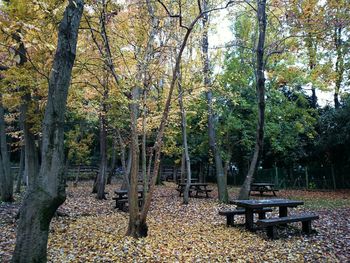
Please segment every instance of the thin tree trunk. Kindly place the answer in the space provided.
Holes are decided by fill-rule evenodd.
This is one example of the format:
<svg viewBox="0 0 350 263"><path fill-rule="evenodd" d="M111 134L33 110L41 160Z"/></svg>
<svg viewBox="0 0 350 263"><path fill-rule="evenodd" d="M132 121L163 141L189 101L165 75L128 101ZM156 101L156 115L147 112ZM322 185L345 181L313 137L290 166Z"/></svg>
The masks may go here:
<svg viewBox="0 0 350 263"><path fill-rule="evenodd" d="M102 200L102 199L106 199L105 194L105 190L107 171L107 146L106 142L107 136L107 132L106 130L107 126L105 112L100 113L100 154L101 154L100 158L100 162L99 173L97 179L97 199Z"/></svg>
<svg viewBox="0 0 350 263"><path fill-rule="evenodd" d="M309 57L309 66L310 74L312 74L312 72L316 66L316 47L311 33L308 33L308 37L305 39ZM316 109L317 105L317 100L316 89L314 85L312 83L311 89L312 93L311 98L311 104L312 108Z"/></svg>
<svg viewBox="0 0 350 263"><path fill-rule="evenodd" d="M147 112L147 104L146 106L147 98L147 91L145 88L143 95L143 107L142 126L142 167L143 187L143 194L144 198L146 198L148 190L149 179L147 175L147 162L146 143L146 138Z"/></svg>
<svg viewBox="0 0 350 263"><path fill-rule="evenodd" d="M339 97L340 87L341 89L341 84L343 80L344 70L345 72L344 63L343 47L342 38L342 26L336 26L335 29L334 35L335 47L337 55L336 63L335 67L336 75L335 87L334 98L334 105L337 110L340 106Z"/></svg>
<svg viewBox="0 0 350 263"><path fill-rule="evenodd" d="M39 163L38 148L36 145L36 135L32 132L33 124L28 119L27 115L29 111L29 107L33 102L29 93L26 93L22 98L23 103L20 108L21 114L21 120L23 128L24 140L24 148L25 158L24 162L26 179L27 185L28 186L36 184L35 180L39 171Z"/></svg>
<svg viewBox="0 0 350 263"><path fill-rule="evenodd" d="M224 172L222 159L220 151L217 142L213 112L212 92L211 87L210 73L209 66L210 63L209 58L208 45L209 47L208 38L208 14L203 15L203 29L204 29L202 37L202 46L203 64L204 84L208 91L206 95L207 96L208 110L208 126L209 144L214 156L215 163L218 192L219 201L224 203L228 203L227 178ZM207 0L203 0L203 10L207 10Z"/></svg>
<svg viewBox="0 0 350 263"><path fill-rule="evenodd" d="M257 166L262 149L263 145L264 131L265 107L265 84L264 69L265 71L264 58L265 37L266 29L266 0L257 0L257 13L259 33L259 37L256 51L256 86L258 101L258 121L256 135L256 140L254 152L247 175L239 193L238 199L248 199L249 197L250 186Z"/></svg>
<svg viewBox="0 0 350 263"><path fill-rule="evenodd" d="M130 188L128 197L129 199L129 221L127 235L137 237L147 236L148 229L146 224L141 224L138 203L138 194L137 189L139 166L139 151L137 125L138 111L139 111L137 102L140 96L140 90L138 87L134 87L132 93L132 102L130 106L131 112L131 134L132 164L130 176ZM151 20L151 28L144 55L143 60L139 65L138 79L143 81L145 89L147 86L147 71L148 65L152 57L153 47L158 25L158 20L154 14L154 8L150 1L151 0L147 0L146 4ZM145 174L146 162L146 139L145 130L143 131L142 154L142 169L144 181L144 193L146 193L148 189L148 180L149 176ZM143 129L145 129L145 120L146 109L144 104ZM144 95L144 103L146 102L146 89ZM146 195L145 195L143 200L147 200Z"/></svg>
<svg viewBox="0 0 350 263"><path fill-rule="evenodd" d="M117 134L119 143L121 150L121 160L123 171L123 181L120 189L123 190L125 190L129 189L130 182L129 181L129 176L131 168L131 153L130 148L128 154L128 159L126 164L125 148L125 144L123 140L119 131L120 130L117 130Z"/></svg>
<svg viewBox="0 0 350 263"><path fill-rule="evenodd" d="M111 164L110 169L107 180L107 184L111 184L113 176L115 175L116 165L117 164L116 159L116 155L117 139L114 133L113 135L112 151Z"/></svg>
<svg viewBox="0 0 350 263"><path fill-rule="evenodd" d="M186 111L183 104L183 91L181 83L182 79L181 76L181 72L179 72L178 81L178 101L180 109L181 115L182 141L184 154L185 158L187 177L186 185L184 190L183 197L183 203L188 205L189 201L189 193L191 181L191 166L189 153L187 139L187 128L186 115Z"/></svg>
<svg viewBox="0 0 350 263"><path fill-rule="evenodd" d="M181 169L180 182L183 183L185 182L185 177L186 171L185 173L186 167L186 160L185 156L184 149L182 150L181 165Z"/></svg>
<svg viewBox="0 0 350 263"><path fill-rule="evenodd" d="M58 38L58 42L49 81L49 87L48 96L43 124L42 135L42 153L40 173L36 176L35 184L29 186L21 207L17 233L16 246L13 255L12 262L47 262L47 245L49 230L49 226L52 218L57 209L65 200L64 155L64 121L68 91L70 83L72 69L75 59L79 25L83 9L84 2L81 0L70 0L66 8L59 26Z"/></svg>
<svg viewBox="0 0 350 263"><path fill-rule="evenodd" d="M17 177L16 188L15 192L18 193L20 193L21 189L21 186L23 182L24 167L25 151L23 144L21 147L20 158L20 162Z"/></svg>

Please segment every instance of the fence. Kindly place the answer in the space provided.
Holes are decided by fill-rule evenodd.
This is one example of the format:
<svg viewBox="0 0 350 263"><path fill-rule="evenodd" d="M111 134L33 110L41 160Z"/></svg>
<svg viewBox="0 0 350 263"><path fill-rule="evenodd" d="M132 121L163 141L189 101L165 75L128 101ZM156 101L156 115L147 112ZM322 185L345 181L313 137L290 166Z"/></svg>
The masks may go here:
<svg viewBox="0 0 350 263"><path fill-rule="evenodd" d="M271 182L275 184L278 188L292 188L299 189L297 188L318 189L327 189L350 188L350 166L342 167L331 166L321 167L303 167L299 166L299 167L292 169L285 169L276 167L271 169L259 169L255 177L255 182Z"/></svg>

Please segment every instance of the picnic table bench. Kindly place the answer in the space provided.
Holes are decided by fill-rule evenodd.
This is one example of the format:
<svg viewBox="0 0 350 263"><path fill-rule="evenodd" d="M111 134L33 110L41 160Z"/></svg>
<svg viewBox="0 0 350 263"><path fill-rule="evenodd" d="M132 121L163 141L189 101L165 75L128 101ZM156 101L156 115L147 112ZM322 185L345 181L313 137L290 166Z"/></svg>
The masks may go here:
<svg viewBox="0 0 350 263"><path fill-rule="evenodd" d="M262 196L264 192L272 192L274 196L276 196L276 192L279 190L274 188L274 184L273 183L269 183L262 182L258 183L252 183L250 187L250 189L249 196L252 191L259 192L260 192L261 197Z"/></svg>
<svg viewBox="0 0 350 263"><path fill-rule="evenodd" d="M283 225L287 223L300 222L298 221L302 222L302 232L309 234L312 232L311 223L312 220L316 220L319 219L319 215L309 214L302 214L300 215L295 215L283 217L266 219L261 219L257 221L257 225L263 227L267 228L267 236L272 239L275 239L277 235L275 226L279 225Z"/></svg>
<svg viewBox="0 0 350 263"><path fill-rule="evenodd" d="M245 215L245 211L246 212L244 208L242 210L242 208L240 209L235 209L219 210L219 215L226 216L227 224L227 226L234 226L234 216L237 215ZM272 212L272 209L270 208L260 208L254 210L253 213L257 213L259 217L259 219L265 219L266 217L266 212Z"/></svg>
<svg viewBox="0 0 350 263"><path fill-rule="evenodd" d="M286 225L287 223L291 223L300 221L303 225L303 232L307 233L311 233L311 221L320 218L316 215L312 214L305 214L288 216L288 207L295 207L299 205L303 205L305 203L299 200L279 199L267 199L263 200L236 200L232 202L240 207L245 207L245 215L246 219L245 224L247 230L254 231L258 229L254 225L254 219L253 215L255 209L278 207L279 209L279 218L259 219L256 223L257 226L266 228L268 237L273 239L276 238L276 230L275 226L280 225Z"/></svg>

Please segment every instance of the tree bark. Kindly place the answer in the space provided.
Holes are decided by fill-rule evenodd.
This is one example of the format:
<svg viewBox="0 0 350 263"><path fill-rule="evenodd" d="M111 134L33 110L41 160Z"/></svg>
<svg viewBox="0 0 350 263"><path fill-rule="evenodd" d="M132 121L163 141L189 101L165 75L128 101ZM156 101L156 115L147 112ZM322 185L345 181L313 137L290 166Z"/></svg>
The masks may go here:
<svg viewBox="0 0 350 263"><path fill-rule="evenodd" d="M117 164L116 160L116 156L117 140L115 133L114 133L112 137L113 140L112 145L112 154L111 161L110 170L108 174L107 180L107 184L111 184L113 176L115 175L116 165Z"/></svg>
<svg viewBox="0 0 350 263"><path fill-rule="evenodd" d="M100 113L100 148L100 164L99 171L97 179L97 199L101 200L106 199L105 194L105 190L107 171L107 146L106 142L107 134L106 128L107 126L105 112L101 112L103 113Z"/></svg>
<svg viewBox="0 0 350 263"><path fill-rule="evenodd" d="M247 175L239 193L238 199L248 199L249 197L250 186L253 180L254 173L255 173L263 145L264 131L265 107L265 84L264 69L265 71L264 58L265 37L266 29L266 0L257 0L257 11L258 27L259 31L258 40L256 51L256 86L258 101L258 121L256 135L256 140L254 152Z"/></svg>
<svg viewBox="0 0 350 263"><path fill-rule="evenodd" d="M132 158L131 161L130 184L128 191L129 215L129 222L128 229L126 234L134 237L138 237L138 231L137 233L138 225L139 210L138 203L138 190L137 192L139 165L139 153L138 134L137 127L138 109L139 91L139 87L134 87L132 91L132 101L130 105L131 133L131 145L130 149Z"/></svg>
<svg viewBox="0 0 350 263"><path fill-rule="evenodd" d="M344 63L343 47L342 38L342 25L341 27L340 25L335 27L334 37L335 47L337 55L335 68L336 74L335 88L334 95L334 105L337 110L340 106L339 97L340 87L341 89L341 84L343 80L344 70L345 72Z"/></svg>
<svg viewBox="0 0 350 263"><path fill-rule="evenodd" d="M317 52L316 44L315 44L311 33L308 33L308 37L305 39L309 57L309 66L310 74L312 74L312 72L316 66L316 50ZM312 83L311 90L312 91L311 98L311 107L315 109L317 108L317 100L316 89L314 85Z"/></svg>
<svg viewBox="0 0 350 263"><path fill-rule="evenodd" d="M139 150L137 126L137 120L139 113L139 108L138 101L140 97L140 87L134 87L132 93L132 102L130 106L131 122L131 138L132 164L130 176L130 186L128 198L129 198L129 222L127 234L134 237L139 237L146 236L148 229L146 224L144 224L140 221L140 217L138 203L138 194L137 189L139 166ZM144 182L144 193L146 194L148 186L148 180L149 176L146 175L146 140L145 127L146 123L145 112L146 108L145 108L147 81L147 71L148 65L152 57L153 47L158 25L158 20L154 14L154 8L150 1L146 0L146 6L151 19L150 32L142 61L138 66L138 79L143 85L145 90L144 93L143 133L142 150L142 169ZM146 195L144 195L144 200L146 200Z"/></svg>
<svg viewBox="0 0 350 263"><path fill-rule="evenodd" d="M203 64L204 84L207 89L207 94L206 94L208 106L208 126L209 144L214 156L215 163L218 192L219 201L224 203L228 203L227 178L226 174L224 172L222 159L219 147L218 147L217 143L213 110L212 94L211 85L209 63L210 65L208 47L209 47L208 38L208 14L204 14L202 20L203 24L202 47ZM207 0L203 0L203 10L207 10Z"/></svg>
<svg viewBox="0 0 350 263"><path fill-rule="evenodd" d="M146 106L147 100L147 90L145 89L143 93L143 106L142 125L142 168L143 188L143 193L144 199L146 196L148 191L148 187L149 179L147 175L147 159L146 144L147 140L146 135L147 115L147 104ZM143 86L146 87L146 85Z"/></svg>
<svg viewBox="0 0 350 263"><path fill-rule="evenodd" d="M189 153L187 139L187 128L186 115L186 111L183 104L183 91L181 83L182 79L181 76L181 72L179 72L178 81L178 93L179 93L178 97L178 101L180 109L181 115L182 140L186 166L187 178L186 184L183 195L183 203L188 205L189 201L189 193L191 181L191 166Z"/></svg>
<svg viewBox="0 0 350 263"><path fill-rule="evenodd" d="M21 147L20 154L20 162L17 177L16 188L15 192L18 193L20 193L21 189L21 186L23 182L24 168L24 166L25 152L23 144Z"/></svg>
<svg viewBox="0 0 350 263"><path fill-rule="evenodd" d="M35 184L29 186L27 193L20 209L20 215L17 232L16 247L13 255L12 262L47 262L47 245L50 222L56 210L65 200L64 155L64 131L63 126L65 114L68 90L70 84L72 68L75 60L79 24L83 10L84 1L80 0L70 1L66 8L59 26L58 38L58 42L49 81L49 85L48 98L44 117L42 133L42 160L39 174L36 177Z"/></svg>
<svg viewBox="0 0 350 263"><path fill-rule="evenodd" d="M7 137L5 129L5 127L4 110L2 102L2 94L0 94L0 171L1 201L6 202L11 202L14 200L13 197L13 180L10 167L10 162L6 137Z"/></svg>

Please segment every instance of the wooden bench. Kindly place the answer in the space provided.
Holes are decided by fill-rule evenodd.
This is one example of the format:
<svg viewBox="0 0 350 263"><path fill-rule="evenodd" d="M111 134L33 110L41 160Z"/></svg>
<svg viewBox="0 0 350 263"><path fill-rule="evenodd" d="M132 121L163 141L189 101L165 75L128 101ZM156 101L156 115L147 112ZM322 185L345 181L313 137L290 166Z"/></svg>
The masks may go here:
<svg viewBox="0 0 350 263"><path fill-rule="evenodd" d="M312 230L311 227L311 221L319 219L319 215L309 214L302 214L300 215L293 215L285 217L274 218L266 219L261 219L257 221L257 225L261 227L266 227L267 231L267 236L272 239L275 239L277 235L275 226L290 223L302 221L302 231L305 233L310 234Z"/></svg>
<svg viewBox="0 0 350 263"><path fill-rule="evenodd" d="M244 215L245 213L245 209L237 209L233 210L221 210L219 211L219 215L221 215L226 216L227 222L227 226L234 226L234 216L237 215ZM266 217L266 212L272 212L272 209L270 208L261 208L257 209L254 209L254 213L257 213L259 217L259 219L265 219Z"/></svg>

